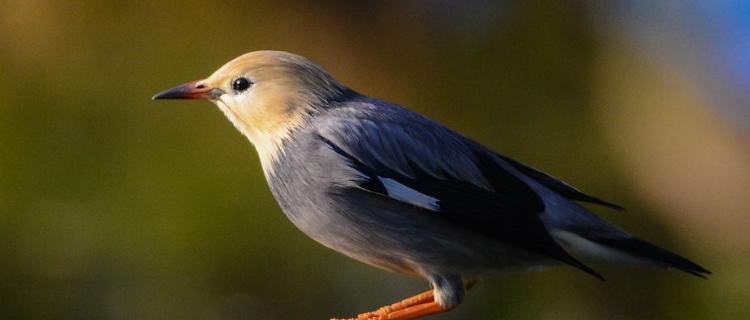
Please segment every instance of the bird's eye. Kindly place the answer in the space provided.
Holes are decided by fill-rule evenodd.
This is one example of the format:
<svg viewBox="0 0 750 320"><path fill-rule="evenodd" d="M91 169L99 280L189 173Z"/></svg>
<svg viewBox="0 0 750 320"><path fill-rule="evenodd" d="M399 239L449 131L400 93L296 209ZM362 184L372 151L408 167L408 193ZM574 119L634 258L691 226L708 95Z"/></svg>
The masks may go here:
<svg viewBox="0 0 750 320"><path fill-rule="evenodd" d="M232 82L232 87L237 93L242 92L248 89L252 84L252 82L246 78L242 77L235 79Z"/></svg>

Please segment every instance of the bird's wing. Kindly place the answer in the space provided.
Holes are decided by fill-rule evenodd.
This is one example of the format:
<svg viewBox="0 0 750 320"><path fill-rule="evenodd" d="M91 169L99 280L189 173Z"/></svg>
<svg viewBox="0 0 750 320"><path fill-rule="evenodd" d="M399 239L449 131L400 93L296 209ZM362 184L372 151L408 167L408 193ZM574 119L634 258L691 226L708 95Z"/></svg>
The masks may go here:
<svg viewBox="0 0 750 320"><path fill-rule="evenodd" d="M326 124L319 132L319 138L358 172L357 187L422 209L418 210L461 227L474 231L538 254L565 262L598 277L597 273L572 257L557 244L543 224L539 215L546 207L538 194L512 172L502 158L454 132L431 121L412 114L407 118L382 113L374 117L340 117Z"/></svg>
<svg viewBox="0 0 750 320"><path fill-rule="evenodd" d="M507 157L501 156L504 160L516 169L537 182L565 197L571 200L593 203L618 210L624 210L622 206L609 202L587 194L557 178L529 166Z"/></svg>

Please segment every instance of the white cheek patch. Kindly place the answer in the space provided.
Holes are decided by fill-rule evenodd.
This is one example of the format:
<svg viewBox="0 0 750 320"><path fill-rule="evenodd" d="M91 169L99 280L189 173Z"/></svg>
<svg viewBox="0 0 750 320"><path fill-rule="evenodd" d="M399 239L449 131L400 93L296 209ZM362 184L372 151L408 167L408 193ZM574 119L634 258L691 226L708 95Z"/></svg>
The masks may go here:
<svg viewBox="0 0 750 320"><path fill-rule="evenodd" d="M424 194L407 186L406 186L395 180L378 176L378 178L385 188L389 196L397 200L407 203L430 210L435 211L439 211L439 200L433 197Z"/></svg>

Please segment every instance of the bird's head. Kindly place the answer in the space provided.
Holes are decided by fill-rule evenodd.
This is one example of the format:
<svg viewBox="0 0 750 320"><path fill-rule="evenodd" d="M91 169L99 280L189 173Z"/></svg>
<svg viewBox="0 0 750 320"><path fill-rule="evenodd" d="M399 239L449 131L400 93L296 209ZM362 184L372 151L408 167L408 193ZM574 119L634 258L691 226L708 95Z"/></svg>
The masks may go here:
<svg viewBox="0 0 750 320"><path fill-rule="evenodd" d="M262 159L275 157L281 143L289 133L304 122L306 116L346 93L347 89L330 76L323 68L304 57L287 52L277 51L257 51L242 55L227 63L205 79L189 82L156 94L152 99L205 99L214 102L237 128L255 145Z"/></svg>

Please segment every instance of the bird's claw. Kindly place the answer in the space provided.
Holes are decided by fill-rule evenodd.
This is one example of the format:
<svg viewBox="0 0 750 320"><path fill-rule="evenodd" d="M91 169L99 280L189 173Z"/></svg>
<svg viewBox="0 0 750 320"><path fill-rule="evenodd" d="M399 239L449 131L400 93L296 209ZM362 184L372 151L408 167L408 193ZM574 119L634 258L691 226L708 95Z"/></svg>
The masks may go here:
<svg viewBox="0 0 750 320"><path fill-rule="evenodd" d="M363 313L356 316L358 317L354 318L344 318L340 319L336 318L332 318L331 320L386 320L388 319L387 315L389 311L386 307L383 307L375 311Z"/></svg>

